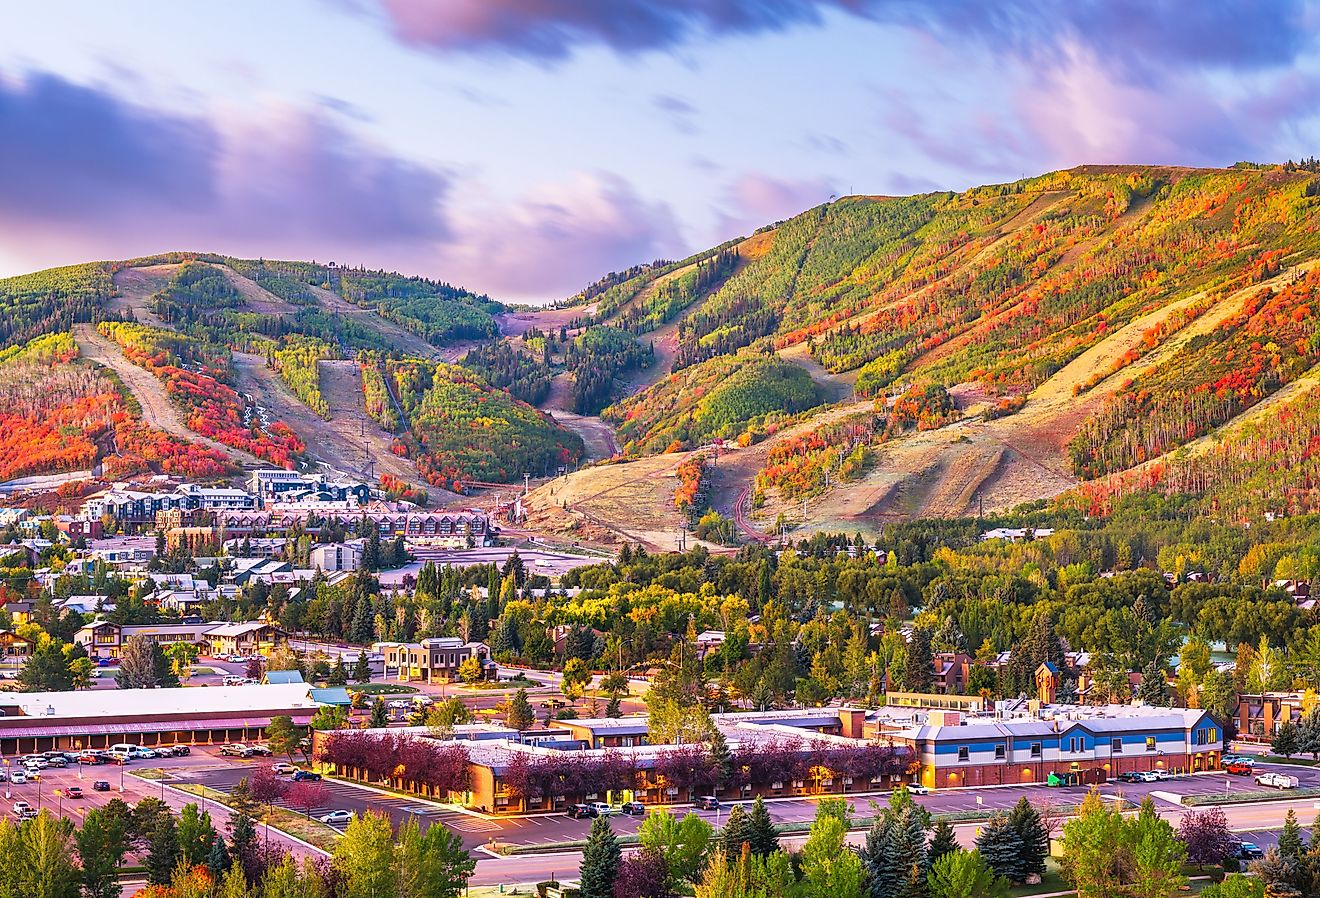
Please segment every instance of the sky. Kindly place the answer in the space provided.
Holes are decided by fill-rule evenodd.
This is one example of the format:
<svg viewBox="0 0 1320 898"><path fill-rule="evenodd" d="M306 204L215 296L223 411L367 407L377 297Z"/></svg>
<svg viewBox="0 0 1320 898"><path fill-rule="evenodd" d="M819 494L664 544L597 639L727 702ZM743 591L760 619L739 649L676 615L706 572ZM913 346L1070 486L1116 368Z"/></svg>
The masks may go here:
<svg viewBox="0 0 1320 898"><path fill-rule="evenodd" d="M62 264L181 250L328 261L428 275L509 301L542 301L567 296L609 271L658 258L678 258L845 194L898 195L1000 182L1085 163L1223 165L1320 155L1320 8L1300 0L997 0L228 0L224 3L46 0L7 6L0 34L0 277Z"/></svg>

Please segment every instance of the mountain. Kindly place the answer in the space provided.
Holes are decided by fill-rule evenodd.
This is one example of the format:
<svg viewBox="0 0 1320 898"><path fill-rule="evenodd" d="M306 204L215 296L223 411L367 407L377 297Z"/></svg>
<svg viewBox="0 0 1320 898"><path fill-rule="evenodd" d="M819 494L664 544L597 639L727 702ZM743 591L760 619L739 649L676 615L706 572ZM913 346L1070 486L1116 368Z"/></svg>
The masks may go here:
<svg viewBox="0 0 1320 898"><path fill-rule="evenodd" d="M1240 517L1320 510L1311 457L1315 428L1320 177L1303 167L1244 165L1218 170L1144 166L1089 166L956 193L842 198L681 260L660 260L608 275L552 309L514 309L440 282L391 273L193 254L83 265L0 281L0 359L0 386L26 396L41 365L89 367L70 380L103 397L107 367L117 375L119 400L93 414L38 401L13 423L40 430L40 415L63 423L40 440L51 460L38 462L0 443L0 479L101 462L121 452L104 421L117 415L189 445L154 449L141 465L163 470L175 455L201 467L320 461L349 472L364 472L367 458L400 483L452 489L480 481L507 482L609 458L534 490L529 502L536 525L586 538L627 538L669 548L686 525L727 538L733 520L745 539L787 527L875 530L891 520L999 511L1042 499L1103 513L1126 495L1154 490L1184 496L1204 511ZM73 328L75 351L28 341Z"/></svg>

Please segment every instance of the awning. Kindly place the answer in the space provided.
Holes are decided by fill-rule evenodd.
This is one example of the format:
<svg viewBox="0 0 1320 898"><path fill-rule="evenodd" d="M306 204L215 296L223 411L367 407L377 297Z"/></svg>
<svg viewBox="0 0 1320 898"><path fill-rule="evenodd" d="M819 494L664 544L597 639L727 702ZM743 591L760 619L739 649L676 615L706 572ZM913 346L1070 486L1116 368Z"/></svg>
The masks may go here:
<svg viewBox="0 0 1320 898"><path fill-rule="evenodd" d="M183 731L254 728L267 726L274 715L243 718L191 719L167 721L146 721L115 723L90 723L78 725L63 725L12 727L0 727L0 738L28 738L139 733L165 733ZM292 714L294 725L307 725L311 719L311 713Z"/></svg>

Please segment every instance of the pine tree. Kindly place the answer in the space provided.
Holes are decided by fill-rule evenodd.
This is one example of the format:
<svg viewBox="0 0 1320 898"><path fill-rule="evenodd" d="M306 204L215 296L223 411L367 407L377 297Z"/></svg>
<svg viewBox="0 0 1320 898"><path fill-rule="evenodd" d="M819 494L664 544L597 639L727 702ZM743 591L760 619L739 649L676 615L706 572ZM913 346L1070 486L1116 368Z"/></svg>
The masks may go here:
<svg viewBox="0 0 1320 898"><path fill-rule="evenodd" d="M235 813L229 820L230 834L229 852L232 863L238 863L251 878L255 878L259 859L258 854L258 839L252 817L245 813Z"/></svg>
<svg viewBox="0 0 1320 898"><path fill-rule="evenodd" d="M1305 848L1300 827L1295 811L1290 809L1286 815L1284 825L1278 840L1278 850L1283 857L1296 862L1300 862Z"/></svg>
<svg viewBox="0 0 1320 898"><path fill-rule="evenodd" d="M519 688L509 703L509 707L506 717L506 725L521 732L531 728L535 721L535 714L528 699L525 688Z"/></svg>
<svg viewBox="0 0 1320 898"><path fill-rule="evenodd" d="M621 861L621 850L607 817L598 817L593 822L587 842L583 852L580 868L580 898L613 898L614 884Z"/></svg>
<svg viewBox="0 0 1320 898"><path fill-rule="evenodd" d="M768 856L779 849L778 834L761 797L758 796L754 802L749 817L749 843L752 854L761 857Z"/></svg>
<svg viewBox="0 0 1320 898"><path fill-rule="evenodd" d="M1285 721L1279 728L1271 743L1271 749L1274 754L1289 758L1299 751L1299 738L1298 727L1291 721Z"/></svg>
<svg viewBox="0 0 1320 898"><path fill-rule="evenodd" d="M895 816L886 810L875 817L859 855L862 862L868 898L895 898L898 892L902 875L895 844Z"/></svg>
<svg viewBox="0 0 1320 898"><path fill-rule="evenodd" d="M217 836L206 859L206 867L216 881L231 865L232 861L224 838Z"/></svg>
<svg viewBox="0 0 1320 898"><path fill-rule="evenodd" d="M976 845L987 865L997 876L1002 876L1013 882L1022 882L1025 878L1022 868L1023 843L1021 837L1005 815L996 814L982 829L976 840Z"/></svg>
<svg viewBox="0 0 1320 898"><path fill-rule="evenodd" d="M1043 875L1046 870L1046 860L1049 855L1049 836L1047 828L1036 810L1024 795L1019 800L1009 815L1008 822L1017 833L1022 843L1020 872L1022 880L1031 874Z"/></svg>
<svg viewBox="0 0 1320 898"><path fill-rule="evenodd" d="M722 788L728 781L733 769L733 759L731 751L723 734L717 729L712 729L709 740L709 751L710 761L715 773L717 787ZM729 854L734 855L734 851Z"/></svg>
<svg viewBox="0 0 1320 898"><path fill-rule="evenodd" d="M946 817L939 817L935 823L928 846L927 853L928 863L933 867L936 861L942 856L960 848L954 830Z"/></svg>
<svg viewBox="0 0 1320 898"><path fill-rule="evenodd" d="M326 680L327 684L331 686L342 686L346 685L348 676L341 654L337 659L336 663Z"/></svg>
<svg viewBox="0 0 1320 898"><path fill-rule="evenodd" d="M371 667L365 651L359 653L353 669L353 677L354 681L360 684L370 683L371 679Z"/></svg>
<svg viewBox="0 0 1320 898"><path fill-rule="evenodd" d="M622 717L621 700L618 696L612 696L607 702L605 708L604 713L607 718L618 718Z"/></svg>
<svg viewBox="0 0 1320 898"><path fill-rule="evenodd" d="M149 883L156 885L168 884L181 856L176 824L172 814L166 813L159 818L156 826L149 839L149 849L145 862Z"/></svg>
<svg viewBox="0 0 1320 898"><path fill-rule="evenodd" d="M721 834L721 838L726 856L731 857L741 856L744 844L750 846L752 838L751 822L749 817L740 805L735 805L731 810Z"/></svg>
<svg viewBox="0 0 1320 898"><path fill-rule="evenodd" d="M379 728L384 728L388 726L388 718L386 705L383 698L377 697L372 706L369 723L369 726L374 729Z"/></svg>
<svg viewBox="0 0 1320 898"><path fill-rule="evenodd" d="M374 624L370 600L369 596L364 595L359 598L354 611L350 627L349 640L364 645L370 644L375 638Z"/></svg>

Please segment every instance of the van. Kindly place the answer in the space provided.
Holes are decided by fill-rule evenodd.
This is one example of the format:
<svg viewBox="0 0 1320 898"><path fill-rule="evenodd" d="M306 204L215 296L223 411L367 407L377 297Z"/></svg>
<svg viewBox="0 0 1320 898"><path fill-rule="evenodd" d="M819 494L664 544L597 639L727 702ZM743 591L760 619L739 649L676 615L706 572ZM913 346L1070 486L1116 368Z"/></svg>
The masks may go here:
<svg viewBox="0 0 1320 898"><path fill-rule="evenodd" d="M125 743L111 746L107 753L113 760L121 764L125 763L132 758L135 746Z"/></svg>

